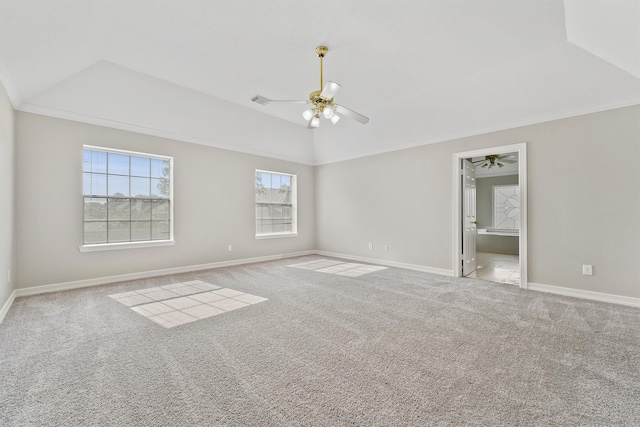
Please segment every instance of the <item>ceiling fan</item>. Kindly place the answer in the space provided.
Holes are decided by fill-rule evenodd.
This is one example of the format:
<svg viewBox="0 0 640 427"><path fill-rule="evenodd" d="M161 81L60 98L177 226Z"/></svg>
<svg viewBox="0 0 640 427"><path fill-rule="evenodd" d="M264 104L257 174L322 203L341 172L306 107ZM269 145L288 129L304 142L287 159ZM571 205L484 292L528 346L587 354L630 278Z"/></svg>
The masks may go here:
<svg viewBox="0 0 640 427"><path fill-rule="evenodd" d="M504 167L504 163L516 163L517 159L515 155L510 155L502 156L498 154L491 155L487 155L484 159L471 162L482 168L486 168L490 169L496 166L500 168Z"/></svg>
<svg viewBox="0 0 640 427"><path fill-rule="evenodd" d="M342 116L350 118L364 124L368 123L369 118L334 102L334 97L341 87L341 85L337 83L329 81L323 86L323 58L328 53L328 48L324 46L318 46L315 50L320 60L320 90L311 92L308 100L275 100L259 95L254 96L251 100L260 104L265 105L271 103L306 103L311 104L311 107L303 112L303 117L308 123L307 128L311 129L320 127L320 115L330 120L334 125L338 122Z"/></svg>

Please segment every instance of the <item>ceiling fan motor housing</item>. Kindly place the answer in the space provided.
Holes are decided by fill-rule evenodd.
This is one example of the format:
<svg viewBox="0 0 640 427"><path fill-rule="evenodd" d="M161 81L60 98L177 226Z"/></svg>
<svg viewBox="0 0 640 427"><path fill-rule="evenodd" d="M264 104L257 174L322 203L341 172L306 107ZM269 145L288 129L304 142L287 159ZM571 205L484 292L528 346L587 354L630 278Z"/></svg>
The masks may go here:
<svg viewBox="0 0 640 427"><path fill-rule="evenodd" d="M309 102L314 105L321 112L325 107L330 106L332 105L333 101L333 99L328 99L320 96L321 92L322 91L315 91L310 93L309 98Z"/></svg>

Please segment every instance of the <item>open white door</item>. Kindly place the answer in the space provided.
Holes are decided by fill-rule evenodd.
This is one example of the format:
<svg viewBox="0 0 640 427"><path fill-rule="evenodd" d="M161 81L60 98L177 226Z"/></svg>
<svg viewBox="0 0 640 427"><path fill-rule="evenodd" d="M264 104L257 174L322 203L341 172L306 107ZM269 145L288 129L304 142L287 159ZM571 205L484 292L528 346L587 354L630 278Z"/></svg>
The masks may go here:
<svg viewBox="0 0 640 427"><path fill-rule="evenodd" d="M468 160L462 160L463 187L463 196L462 205L463 211L462 238L462 267L463 265L462 275L466 276L475 271L477 267L476 260L476 236L477 230L476 207L476 183L475 166Z"/></svg>
<svg viewBox="0 0 640 427"><path fill-rule="evenodd" d="M465 159L505 153L518 153L518 169L520 200L519 256L520 266L520 288L528 289L527 249L528 245L527 232L527 147L525 142L515 144L490 147L468 151L454 153L452 159L453 195L452 199L454 216L453 227L453 241L452 272L455 277L467 276L476 266L475 237L476 239L475 185L469 186L469 181L476 182L472 174L472 170L465 167ZM470 197L466 192L472 188L473 204L464 202ZM462 246L470 246L464 249L464 257Z"/></svg>

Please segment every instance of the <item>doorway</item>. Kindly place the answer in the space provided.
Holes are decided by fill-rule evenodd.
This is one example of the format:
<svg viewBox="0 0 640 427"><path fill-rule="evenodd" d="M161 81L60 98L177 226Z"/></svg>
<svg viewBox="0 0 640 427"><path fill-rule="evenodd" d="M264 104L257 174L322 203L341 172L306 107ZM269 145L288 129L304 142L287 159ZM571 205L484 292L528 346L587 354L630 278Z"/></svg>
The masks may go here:
<svg viewBox="0 0 640 427"><path fill-rule="evenodd" d="M508 145L457 153L453 155L454 187L454 266L453 271L455 277L471 277L504 283L510 283L527 289L527 244L526 143ZM480 190L483 205L476 208L476 196ZM511 172L508 163L516 163L512 160L517 158L517 165L511 165ZM501 177L488 179L492 176ZM476 178L476 168L479 172Z"/></svg>

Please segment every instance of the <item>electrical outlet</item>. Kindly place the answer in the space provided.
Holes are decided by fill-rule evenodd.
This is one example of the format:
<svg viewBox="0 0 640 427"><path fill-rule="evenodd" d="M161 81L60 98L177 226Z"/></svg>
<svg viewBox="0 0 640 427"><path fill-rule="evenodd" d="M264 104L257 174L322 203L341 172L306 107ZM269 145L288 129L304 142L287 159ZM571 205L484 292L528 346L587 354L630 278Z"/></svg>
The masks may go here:
<svg viewBox="0 0 640 427"><path fill-rule="evenodd" d="M373 250L373 243L369 243L368 245L368 249L371 250Z"/></svg>
<svg viewBox="0 0 640 427"><path fill-rule="evenodd" d="M228 251L231 252L232 250L232 245L228 245Z"/></svg>
<svg viewBox="0 0 640 427"><path fill-rule="evenodd" d="M583 275L593 275L593 266L591 265L583 265L582 267L582 271Z"/></svg>
<svg viewBox="0 0 640 427"><path fill-rule="evenodd" d="M385 251L389 251L389 246L387 243L385 246L384 244L384 249Z"/></svg>

